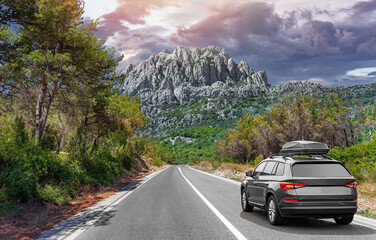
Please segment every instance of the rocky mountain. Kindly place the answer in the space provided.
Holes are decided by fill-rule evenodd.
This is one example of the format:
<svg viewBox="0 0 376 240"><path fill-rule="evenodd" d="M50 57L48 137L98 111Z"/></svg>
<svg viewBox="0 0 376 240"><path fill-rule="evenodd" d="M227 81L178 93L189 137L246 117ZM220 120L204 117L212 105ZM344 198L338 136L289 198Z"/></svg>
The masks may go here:
<svg viewBox="0 0 376 240"><path fill-rule="evenodd" d="M376 84L361 85L357 86L329 88L316 83L308 82L290 82L284 85L270 86L267 81L266 71L255 72L245 61L235 62L224 49L216 46L210 46L205 48L194 48L190 50L179 46L172 53L166 50L151 56L145 61L136 66L130 65L124 70L126 77L120 88L121 93L133 96L137 94L142 102L142 111L149 117L149 121L142 133L148 135L156 137L164 137L171 139L178 139L175 137L190 126L218 128L220 132L235 126L238 120L246 111L255 114L263 111L272 103L277 101L283 96L294 96L299 95L324 98L327 93L337 94L341 97L351 100L355 98L365 103L376 101Z"/></svg>
<svg viewBox="0 0 376 240"><path fill-rule="evenodd" d="M123 92L131 96L138 94L145 106L150 105L166 108L183 104L192 101L198 98L218 98L228 96L232 92L242 90L237 94L246 95L250 95L257 94L261 89L265 89L268 85L265 71L255 72L244 60L237 64L229 56L225 49L214 46L210 46L206 48L196 48L189 50L182 47L177 47L173 53L166 50L150 57L145 61L136 66L129 64L125 70L126 78L121 88ZM150 113L149 109L145 108L146 112Z"/></svg>

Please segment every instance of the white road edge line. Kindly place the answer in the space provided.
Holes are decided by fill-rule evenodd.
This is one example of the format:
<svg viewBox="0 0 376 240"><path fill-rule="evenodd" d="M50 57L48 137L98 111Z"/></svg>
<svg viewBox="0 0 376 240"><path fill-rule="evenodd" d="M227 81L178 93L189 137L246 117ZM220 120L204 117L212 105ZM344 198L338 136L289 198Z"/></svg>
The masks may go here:
<svg viewBox="0 0 376 240"><path fill-rule="evenodd" d="M376 227L376 220L374 219L369 218L358 215L354 215L354 219L357 221L363 222L364 223L371 224Z"/></svg>
<svg viewBox="0 0 376 240"><path fill-rule="evenodd" d="M115 207L122 201L126 198L141 186L160 173L169 168L169 167L166 168L158 171L148 175L139 180L143 181L142 182L141 184L134 188L129 189L126 193L108 205L103 211L98 214L91 220L82 226L59 237L56 239L60 240L64 239L65 240L71 240L75 239L82 233L95 223L98 220L103 216L103 213L105 213L111 210ZM100 202L95 205L93 206L95 206L100 203ZM81 212L77 214L77 215L81 213Z"/></svg>
<svg viewBox="0 0 376 240"><path fill-rule="evenodd" d="M374 230L376 230L376 228L373 226L369 224L366 224L352 221L354 222L350 223L353 224L365 227L370 228Z"/></svg>
<svg viewBox="0 0 376 240"><path fill-rule="evenodd" d="M374 229L375 231L376 229L376 225L374 223L363 221L361 221L354 216L354 221L353 219L352 224L355 224L363 226Z"/></svg>
<svg viewBox="0 0 376 240"><path fill-rule="evenodd" d="M375 226L369 223L365 222L358 222L356 218L355 217L351 224L352 225L357 225L369 228L376 230ZM332 219L326 218L321 218L318 220L332 223L334 223L336 222Z"/></svg>
<svg viewBox="0 0 376 240"><path fill-rule="evenodd" d="M241 184L241 183L234 180L223 177L216 175L206 172L193 168L189 166L187 166L191 169L204 174L217 178L230 183L240 186Z"/></svg>
<svg viewBox="0 0 376 240"><path fill-rule="evenodd" d="M181 167L178 167L178 168L180 172L183 177L192 188L197 194L205 203L214 213L225 225L234 235L238 240L247 240L244 235L231 224L215 207L198 191L195 187L185 176L182 172Z"/></svg>

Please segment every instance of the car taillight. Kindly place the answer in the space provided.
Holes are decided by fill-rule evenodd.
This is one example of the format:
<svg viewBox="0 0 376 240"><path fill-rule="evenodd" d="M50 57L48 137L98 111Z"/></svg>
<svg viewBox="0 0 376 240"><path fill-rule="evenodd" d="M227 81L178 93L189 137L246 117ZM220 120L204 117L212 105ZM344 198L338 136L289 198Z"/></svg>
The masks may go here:
<svg viewBox="0 0 376 240"><path fill-rule="evenodd" d="M356 189L357 187L357 182L352 182L354 183L345 184L345 186L350 187Z"/></svg>
<svg viewBox="0 0 376 240"><path fill-rule="evenodd" d="M289 190L294 189L301 188L306 186L306 184L292 183L281 182L280 185L281 190Z"/></svg>

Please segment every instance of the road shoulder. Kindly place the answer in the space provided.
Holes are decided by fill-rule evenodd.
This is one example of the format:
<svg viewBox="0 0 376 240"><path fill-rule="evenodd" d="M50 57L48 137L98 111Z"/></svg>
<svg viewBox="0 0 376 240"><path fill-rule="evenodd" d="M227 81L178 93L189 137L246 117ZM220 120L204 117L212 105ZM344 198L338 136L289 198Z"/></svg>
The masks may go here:
<svg viewBox="0 0 376 240"><path fill-rule="evenodd" d="M77 214L71 217L64 221L57 223L53 228L42 233L38 239L73 239L75 238L89 227L95 223L102 215L109 211L116 206L123 200L131 194L134 190L154 177L163 171L168 168L164 168L129 184L113 195L107 198L100 201L94 205L85 209Z"/></svg>

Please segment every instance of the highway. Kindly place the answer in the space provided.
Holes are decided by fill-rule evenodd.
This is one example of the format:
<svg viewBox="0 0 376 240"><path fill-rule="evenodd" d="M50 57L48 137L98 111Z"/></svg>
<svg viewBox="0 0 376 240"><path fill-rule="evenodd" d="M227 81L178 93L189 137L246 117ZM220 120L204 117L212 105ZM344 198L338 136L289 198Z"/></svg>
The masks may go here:
<svg viewBox="0 0 376 240"><path fill-rule="evenodd" d="M42 233L40 239L77 239L81 240L102 239L192 239L301 239L376 239L376 221L357 216L350 225L341 226L336 224L333 219L288 219L283 226L274 226L270 225L263 210L255 208L254 212L246 213L242 211L240 203L240 183L215 176L195 170L187 166L172 166L154 174L119 193L115 196L80 214L59 224L53 229Z"/></svg>

